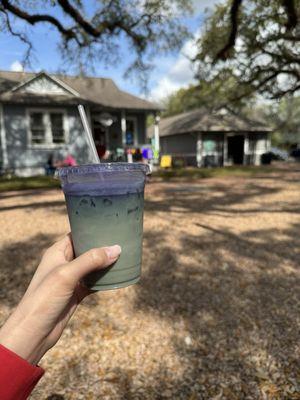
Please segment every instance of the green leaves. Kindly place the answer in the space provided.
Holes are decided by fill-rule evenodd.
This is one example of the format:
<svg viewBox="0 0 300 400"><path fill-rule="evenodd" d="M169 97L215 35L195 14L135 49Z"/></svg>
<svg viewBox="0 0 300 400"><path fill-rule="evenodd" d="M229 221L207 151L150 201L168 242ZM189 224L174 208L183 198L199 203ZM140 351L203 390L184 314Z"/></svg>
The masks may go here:
<svg viewBox="0 0 300 400"><path fill-rule="evenodd" d="M230 14L232 0L216 7L213 13L207 19L204 33L199 41L199 50L195 60L198 64L198 77L201 83L214 84L215 79L221 79L223 74L230 70L236 85L228 89L233 89L231 98L239 99L244 96L246 97L254 92L268 98L279 98L300 91L300 0L294 0L294 9L298 14L292 18L294 26L289 26L291 16L283 5L284 1L280 0L269 1L265 0L249 0L242 3L237 16L238 18L237 35L232 47L229 47L226 53L226 57L219 57L225 47L232 33L232 21Z"/></svg>

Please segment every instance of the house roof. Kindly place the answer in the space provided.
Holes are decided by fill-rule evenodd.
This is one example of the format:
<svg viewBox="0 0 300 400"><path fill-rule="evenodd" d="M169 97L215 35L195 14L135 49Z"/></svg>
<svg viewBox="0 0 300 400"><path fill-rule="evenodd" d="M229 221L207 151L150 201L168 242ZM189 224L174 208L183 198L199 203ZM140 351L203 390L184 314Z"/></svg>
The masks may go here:
<svg viewBox="0 0 300 400"><path fill-rule="evenodd" d="M269 132L272 130L265 123L256 119L249 119L243 116L235 114L227 110L223 109L216 111L209 111L205 107L166 118L161 119L159 123L159 132L160 136L167 136L185 133L200 132L213 132L217 133L222 132ZM152 137L154 133L154 128L152 125L147 132L147 137Z"/></svg>
<svg viewBox="0 0 300 400"><path fill-rule="evenodd" d="M19 72L5 71L0 71L0 101L14 103L31 103L35 101L39 103L72 104L77 104L81 101L109 108L143 110L153 111L161 109L158 105L128 93L119 89L113 80L105 78L73 76L55 74ZM19 90L25 83L40 75L44 75L52 79L57 83L63 85L68 92L66 96L54 94L48 95L30 93L25 93Z"/></svg>

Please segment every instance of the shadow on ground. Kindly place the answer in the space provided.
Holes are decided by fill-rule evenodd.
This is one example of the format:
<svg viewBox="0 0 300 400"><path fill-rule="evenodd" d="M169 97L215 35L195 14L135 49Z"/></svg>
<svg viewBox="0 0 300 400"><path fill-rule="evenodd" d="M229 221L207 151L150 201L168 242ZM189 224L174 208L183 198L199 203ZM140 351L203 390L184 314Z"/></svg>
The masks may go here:
<svg viewBox="0 0 300 400"><path fill-rule="evenodd" d="M227 228L216 228L192 218L192 214L221 213L222 217L257 213L257 219L260 213L300 213L299 203L268 201L269 195L280 194L281 187L269 187L248 181L246 190L239 185L235 186L214 185L213 190L220 193L212 199L209 188L202 185L187 190L171 185L165 192L146 200L146 210L152 213L172 213L180 218L191 216L189 224L194 226L197 233L190 234L184 233L174 241L174 248L166 239L167 231L154 230L146 231L144 236L145 254L144 272L141 282L136 288L135 310L155 315L173 325L176 333L173 339L174 351L186 369L181 379L175 379L171 371L165 368L163 359L159 361L161 368L152 385L144 384L142 393L138 394L131 376L125 368L121 369L119 381L126 379L126 389L120 385L120 398L129 399L219 399L300 399L300 366L298 354L299 333L300 279L299 271L300 249L300 223L296 222L283 229L265 228L245 230L238 235ZM173 219L168 228L172 231ZM256 205L248 206L253 201Z"/></svg>
<svg viewBox="0 0 300 400"><path fill-rule="evenodd" d="M180 238L180 250L164 245L165 237L157 232L147 232L145 236L146 247L154 254L137 289L136 309L155 314L181 329L186 329L188 333L186 337L174 336L174 347L182 362L186 367L186 372L180 381L174 381L170 372L164 371L157 378L157 386L145 389L146 394L152 388L155 398L162 398L158 394L172 390L172 398L181 399L210 399L218 395L220 399L262 399L261 388L265 388L266 398L283 399L300 399L300 387L295 392L295 382L299 382L300 372L298 352L299 332L300 279L298 267L300 258L300 224L298 223L285 230L264 229L236 235L227 230L218 230L202 224L196 224L199 229L199 235L186 235ZM287 263L291 267L286 269L281 267ZM179 259L183 255L190 256L186 259Z"/></svg>
<svg viewBox="0 0 300 400"><path fill-rule="evenodd" d="M231 400L270 399L291 400L300 398L299 330L300 286L299 268L300 252L300 224L296 218L300 211L299 203L270 199L283 189L280 185L269 186L257 181L244 180L232 185L200 183L184 187L171 184L153 194L145 202L147 212L154 218L158 213L164 222L171 214L169 231L153 227L144 233L144 270L141 283L135 287L134 310L159 317L174 327L172 342L175 356L179 358L185 372L176 380L172 371L166 368L163 358L159 359L159 372L137 390L134 379L136 372L126 365L113 370L112 384L118 388L119 399L146 399ZM49 246L54 237L43 235L38 235L32 239L4 247L0 253L3 264L1 268L2 286L0 290L0 302L12 307L16 304L27 286L43 249ZM295 222L291 218L284 228L263 226L257 229L247 229L247 214L260 216L262 212L272 215L294 214ZM202 222L198 215L219 215L225 218L234 218L230 229ZM77 382L76 365L71 369L61 369L61 381ZM235 218L241 216L246 227L238 234L233 230ZM190 232L177 230L178 236L174 232L176 221L189 224ZM64 395L52 394L47 400L64 399ZM74 354L74 364L85 359L82 355ZM169 234L174 239L173 243L167 240ZM89 305L98 301L91 297ZM83 376L78 371L78 379ZM56 389L56 393L64 391Z"/></svg>
<svg viewBox="0 0 300 400"><path fill-rule="evenodd" d="M5 211L21 209L25 209L30 212L33 212L38 209L43 209L48 208L53 210L51 211L56 211L60 213L66 213L65 205L65 201L61 200L57 200L48 202L50 201L45 202L45 201L21 204L5 206L0 206L0 212ZM63 210L62 206L64 206Z"/></svg>
<svg viewBox="0 0 300 400"><path fill-rule="evenodd" d="M261 199L280 192L281 188L264 188L259 185L249 183L247 192L243 193L239 187L225 188L221 185L214 189L221 194L220 199L199 195L199 190L184 191L176 189L170 202L166 197L161 200L146 200L146 211L151 213L172 211L172 215L186 215L192 233L183 233L177 237L173 232L174 246L166 239L167 231L154 228L145 232L144 239L145 248L143 277L140 284L136 286L136 296L134 304L136 311L154 315L174 326L173 346L175 356L179 358L185 372L180 379L175 379L173 372L165 367L163 358L158 360L159 372L137 389L134 379L136 372L125 366L113 370L114 377L112 383L117 389L120 399L160 399L217 400L270 399L291 400L300 398L300 367L298 354L299 332L300 279L299 272L300 248L300 223L296 222L279 229L273 228L245 229L239 234L228 228L219 228L200 222L189 215L218 211L232 216L232 206L243 205L259 194ZM244 216L247 211L276 213L287 211L297 214L299 210L298 205L270 202L261 207L260 203L251 209L247 207L235 211ZM67 378L69 371L61 371ZM174 221L170 221L170 231ZM167 191L167 197L173 192Z"/></svg>
<svg viewBox="0 0 300 400"><path fill-rule="evenodd" d="M280 193L282 189L280 186L276 187L272 187L252 182L247 180L245 184L242 180L233 185L215 184L212 186L204 182L197 184L174 185L170 184L169 186L157 200L153 197L145 200L145 208L150 212L174 212L179 214L196 213L218 215L217 213L224 213L234 217L235 214L262 213L266 212L279 213L300 213L300 209L299 202L292 204L283 205L281 202L265 202L263 205L259 203L254 207L242 207L254 198L266 199L273 194ZM214 197L210 192L215 192Z"/></svg>
<svg viewBox="0 0 300 400"><path fill-rule="evenodd" d="M37 267L43 253L45 249L51 245L55 239L54 235L39 234L21 242L16 242L3 246L0 251L1 268L0 271L1 284L0 289L0 303L11 307L15 307L23 295Z"/></svg>

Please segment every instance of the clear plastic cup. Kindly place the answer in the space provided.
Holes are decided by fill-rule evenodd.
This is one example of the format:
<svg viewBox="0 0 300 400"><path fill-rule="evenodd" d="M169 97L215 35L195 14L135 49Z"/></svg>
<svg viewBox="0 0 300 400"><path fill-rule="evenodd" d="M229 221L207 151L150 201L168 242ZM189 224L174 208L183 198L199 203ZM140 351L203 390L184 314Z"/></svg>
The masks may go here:
<svg viewBox="0 0 300 400"><path fill-rule="evenodd" d="M57 172L65 196L72 235L73 244L76 257L93 248L119 244L122 248L122 252L119 258L112 266L107 269L91 273L85 278L84 283L92 289L101 291L129 286L139 281L141 272L143 224L144 194L145 179L149 169L148 165L137 163L105 163L99 164L60 168Z"/></svg>

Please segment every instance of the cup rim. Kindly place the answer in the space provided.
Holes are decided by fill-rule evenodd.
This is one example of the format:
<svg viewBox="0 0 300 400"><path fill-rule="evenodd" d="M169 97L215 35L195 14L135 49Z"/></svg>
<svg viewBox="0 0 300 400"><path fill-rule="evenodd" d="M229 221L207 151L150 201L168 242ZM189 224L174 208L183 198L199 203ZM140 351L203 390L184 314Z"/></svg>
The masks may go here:
<svg viewBox="0 0 300 400"><path fill-rule="evenodd" d="M58 178L66 177L66 176L74 174L78 175L82 175L91 174L102 172L108 173L115 172L125 172L140 171L146 174L152 173L149 164L146 164L137 162L133 163L121 162L111 162L109 163L91 164L87 164L75 166L61 167L56 169L55 176Z"/></svg>

